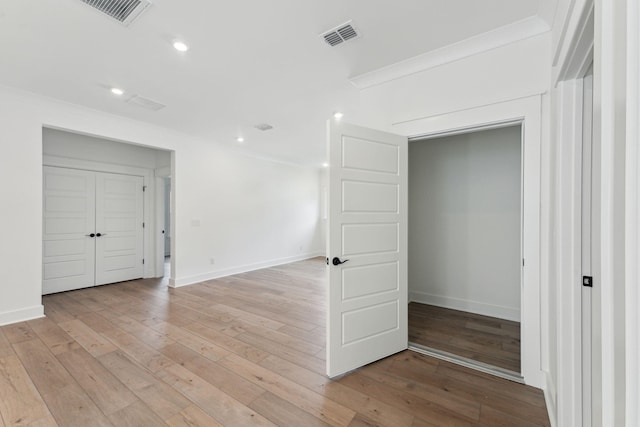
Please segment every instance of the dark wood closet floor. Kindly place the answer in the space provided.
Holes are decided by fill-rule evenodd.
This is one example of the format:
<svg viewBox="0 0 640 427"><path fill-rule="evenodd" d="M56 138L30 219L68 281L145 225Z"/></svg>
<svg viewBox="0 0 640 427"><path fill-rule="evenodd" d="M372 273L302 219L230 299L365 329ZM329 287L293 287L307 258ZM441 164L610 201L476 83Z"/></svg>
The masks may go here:
<svg viewBox="0 0 640 427"><path fill-rule="evenodd" d="M520 323L476 314L412 302L409 306L409 341L418 344L436 349L519 373L521 372L520 353Z"/></svg>

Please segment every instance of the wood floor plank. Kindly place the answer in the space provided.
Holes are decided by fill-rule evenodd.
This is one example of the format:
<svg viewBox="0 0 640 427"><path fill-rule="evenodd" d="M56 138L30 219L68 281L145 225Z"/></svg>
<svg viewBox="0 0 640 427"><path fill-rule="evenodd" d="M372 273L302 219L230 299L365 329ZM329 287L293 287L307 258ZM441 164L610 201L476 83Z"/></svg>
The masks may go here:
<svg viewBox="0 0 640 427"><path fill-rule="evenodd" d="M199 377L187 369L179 365L175 364L166 368L157 374L166 382L182 393L207 413L223 425L244 426L271 426L275 425L254 411Z"/></svg>
<svg viewBox="0 0 640 427"><path fill-rule="evenodd" d="M438 425L447 426L472 426L478 419L469 418L449 410L434 402L419 398L404 391L388 387L356 371L355 372L340 379L339 382L349 387L372 396L398 408L414 414L418 417Z"/></svg>
<svg viewBox="0 0 640 427"><path fill-rule="evenodd" d="M334 401L338 402L342 405L357 412L369 421L379 425L400 427L411 425L414 418L412 414L389 405L383 401L349 388L336 381L332 381L324 375L317 374L276 356L272 355L260 362L260 365L278 374Z"/></svg>
<svg viewBox="0 0 640 427"><path fill-rule="evenodd" d="M262 360L269 355L269 353L260 349L210 328L202 324L196 322L188 325L184 328L200 336L210 340L220 346L232 352L255 362Z"/></svg>
<svg viewBox="0 0 640 427"><path fill-rule="evenodd" d="M114 426L123 427L129 427L152 426L156 427L166 426L167 424L142 402L138 400L136 402L110 415L109 417Z"/></svg>
<svg viewBox="0 0 640 427"><path fill-rule="evenodd" d="M66 333L62 328L50 319L46 318L42 318L30 321L28 323L31 328L36 334L45 344L54 355L82 348L77 341Z"/></svg>
<svg viewBox="0 0 640 427"><path fill-rule="evenodd" d="M81 346L87 351L95 357L114 351L117 348L114 344L87 325L82 321L78 319L63 322L58 325ZM93 319L104 319L98 315L94 315ZM112 325L107 330L113 329Z"/></svg>
<svg viewBox="0 0 640 427"><path fill-rule="evenodd" d="M152 329L164 334L177 343L184 346L213 361L216 361L224 357L231 352L204 339L193 333L188 332L184 328L162 321L155 323Z"/></svg>
<svg viewBox="0 0 640 427"><path fill-rule="evenodd" d="M0 417L7 426L22 425L28 425L42 419L45 419L51 415L46 405L17 356L12 355L0 358Z"/></svg>
<svg viewBox="0 0 640 427"><path fill-rule="evenodd" d="M266 391L235 373L218 364L179 344L174 344L162 350L165 355L212 385L223 391L243 404L248 405Z"/></svg>
<svg viewBox="0 0 640 427"><path fill-rule="evenodd" d="M196 405L191 405L166 421L169 427L225 427L219 423Z"/></svg>
<svg viewBox="0 0 640 427"><path fill-rule="evenodd" d="M294 426L317 427L327 427L331 425L313 416L285 400L269 392L267 392L252 402L249 406L278 426Z"/></svg>
<svg viewBox="0 0 640 427"><path fill-rule="evenodd" d="M221 364L238 373L255 384L284 399L296 405L301 409L333 426L347 426L355 416L355 412L331 400L275 373L238 356L232 354L221 360Z"/></svg>
<svg viewBox="0 0 640 427"><path fill-rule="evenodd" d="M3 328L0 328L0 358L14 355L15 354L12 347L11 348L11 344L5 335L3 331Z"/></svg>
<svg viewBox="0 0 640 427"><path fill-rule="evenodd" d="M9 342L12 344L33 340L38 337L28 324L27 322L21 322L19 323L12 324L3 327L3 332Z"/></svg>
<svg viewBox="0 0 640 427"><path fill-rule="evenodd" d="M143 366L153 372L159 371L174 363L157 350L140 341L134 336L121 330L109 330L102 334L107 338L121 350Z"/></svg>
<svg viewBox="0 0 640 427"><path fill-rule="evenodd" d="M245 333L236 338L262 350L268 354L275 354L282 358L290 361L317 373L324 373L326 369L326 363L321 359L281 345L259 335L251 333Z"/></svg>
<svg viewBox="0 0 640 427"><path fill-rule="evenodd" d="M99 357L99 361L115 376L124 384L141 400L148 406L157 413L159 417L165 420L170 419L192 404L191 402L180 393L168 385L149 371L129 358L127 355L120 351L115 351Z"/></svg>
<svg viewBox="0 0 640 427"><path fill-rule="evenodd" d="M121 382L113 375L97 360L84 349L80 349L59 354L58 353L57 358L99 408L108 416L138 401L137 397Z"/></svg>
<svg viewBox="0 0 640 427"><path fill-rule="evenodd" d="M62 425L79 425L108 426L112 425L91 399L42 342L37 339L20 342L13 345L17 354L57 422Z"/></svg>

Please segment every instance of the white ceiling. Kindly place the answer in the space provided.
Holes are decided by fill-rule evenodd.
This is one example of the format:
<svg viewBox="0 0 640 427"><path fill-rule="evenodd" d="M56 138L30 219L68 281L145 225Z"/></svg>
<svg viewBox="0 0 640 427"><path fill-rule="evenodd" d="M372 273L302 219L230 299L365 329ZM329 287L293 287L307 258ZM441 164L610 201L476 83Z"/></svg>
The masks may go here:
<svg viewBox="0 0 640 427"><path fill-rule="evenodd" d="M92 108L172 128L242 150L249 150L262 156L308 165L318 165L324 161L325 139L325 121L335 110L345 111L345 121L357 103L358 91L348 79L378 69L527 18L540 16L549 24L552 17L544 16L555 0L255 0L216 1L212 0L153 0L153 5L129 27L125 27L78 0L1 0L0 5L0 84L16 87ZM333 48L325 44L318 34L351 19L361 34L361 38ZM149 111L122 101L135 93L168 106L157 112ZM183 55L172 48L172 40L182 38L192 49ZM107 91L113 86L122 87L127 92L120 99ZM261 132L252 126L265 122L274 126L273 131ZM240 148L234 140L239 134L246 139Z"/></svg>

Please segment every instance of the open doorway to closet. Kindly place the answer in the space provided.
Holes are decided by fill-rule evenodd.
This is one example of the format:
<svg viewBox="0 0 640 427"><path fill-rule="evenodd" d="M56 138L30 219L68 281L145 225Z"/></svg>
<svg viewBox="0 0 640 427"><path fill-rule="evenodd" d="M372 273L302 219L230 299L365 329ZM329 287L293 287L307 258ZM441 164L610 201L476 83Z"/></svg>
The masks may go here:
<svg viewBox="0 0 640 427"><path fill-rule="evenodd" d="M142 278L158 277L157 266L163 267L163 258L157 258L158 248L164 253L164 238L157 230L165 225L157 223L156 177L159 171L171 170L172 152L57 129L43 128L43 294L65 291Z"/></svg>
<svg viewBox="0 0 640 427"><path fill-rule="evenodd" d="M505 125L430 138L414 139L409 141L409 236L408 240L409 340L411 344L453 359L462 360L514 378L521 376L522 242L522 127L520 123Z"/></svg>

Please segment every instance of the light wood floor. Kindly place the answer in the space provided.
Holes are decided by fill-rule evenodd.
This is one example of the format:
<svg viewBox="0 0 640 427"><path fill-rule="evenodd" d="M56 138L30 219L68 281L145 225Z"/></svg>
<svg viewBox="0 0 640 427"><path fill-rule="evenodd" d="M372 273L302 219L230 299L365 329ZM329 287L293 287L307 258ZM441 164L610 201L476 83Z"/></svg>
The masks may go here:
<svg viewBox="0 0 640 427"><path fill-rule="evenodd" d="M520 323L446 308L412 302L409 306L409 341L415 343L509 370L517 373L521 373L520 348Z"/></svg>
<svg viewBox="0 0 640 427"><path fill-rule="evenodd" d="M46 318L0 327L0 426L238 426L415 426L548 426L548 421L541 391L405 351L331 382L325 376L325 302L326 274L323 260L317 259L211 281L178 289L168 289L161 280L141 280L52 295L44 297Z"/></svg>

